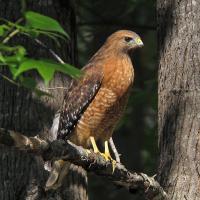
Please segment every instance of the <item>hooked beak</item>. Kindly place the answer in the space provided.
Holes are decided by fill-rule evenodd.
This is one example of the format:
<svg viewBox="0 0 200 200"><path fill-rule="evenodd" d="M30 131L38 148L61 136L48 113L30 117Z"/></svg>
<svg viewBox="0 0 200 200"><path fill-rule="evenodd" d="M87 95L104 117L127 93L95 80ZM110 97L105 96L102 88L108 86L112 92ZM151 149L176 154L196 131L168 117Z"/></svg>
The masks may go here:
<svg viewBox="0 0 200 200"><path fill-rule="evenodd" d="M139 47L143 47L144 45L141 39L140 38L136 38L135 41L138 46Z"/></svg>

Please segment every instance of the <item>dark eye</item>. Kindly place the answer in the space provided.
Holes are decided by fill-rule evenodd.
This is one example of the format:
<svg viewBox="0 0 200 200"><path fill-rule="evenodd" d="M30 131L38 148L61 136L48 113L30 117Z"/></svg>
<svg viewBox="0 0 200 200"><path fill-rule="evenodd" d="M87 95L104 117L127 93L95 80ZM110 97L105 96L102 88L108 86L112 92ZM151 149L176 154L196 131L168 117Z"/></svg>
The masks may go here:
<svg viewBox="0 0 200 200"><path fill-rule="evenodd" d="M126 37L123 39L127 42L129 42L134 39L130 37Z"/></svg>

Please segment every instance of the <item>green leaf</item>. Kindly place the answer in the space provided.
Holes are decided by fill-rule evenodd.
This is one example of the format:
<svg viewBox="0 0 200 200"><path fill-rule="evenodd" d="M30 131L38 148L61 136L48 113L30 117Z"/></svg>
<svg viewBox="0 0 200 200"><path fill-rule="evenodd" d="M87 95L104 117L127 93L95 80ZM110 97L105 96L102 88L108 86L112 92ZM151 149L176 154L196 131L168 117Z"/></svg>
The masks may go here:
<svg viewBox="0 0 200 200"><path fill-rule="evenodd" d="M17 71L17 65L15 64L9 63L8 65L9 69L12 74L13 77Z"/></svg>
<svg viewBox="0 0 200 200"><path fill-rule="evenodd" d="M26 49L22 46L18 46L10 47L12 46L2 45L0 43L0 52L3 52L1 53L0 54L0 61L6 63L4 64L8 64L15 63L16 64L23 61L24 59L25 54L26 56ZM6 55L8 56L3 56Z"/></svg>
<svg viewBox="0 0 200 200"><path fill-rule="evenodd" d="M17 46L17 54L22 55L20 56L24 56L26 53L26 49L22 46Z"/></svg>
<svg viewBox="0 0 200 200"><path fill-rule="evenodd" d="M4 57L0 52L0 63L5 63L6 62Z"/></svg>
<svg viewBox="0 0 200 200"><path fill-rule="evenodd" d="M82 75L82 71L69 64L56 64L56 66L55 66L57 71L59 71L69 75L74 78L78 78Z"/></svg>
<svg viewBox="0 0 200 200"><path fill-rule="evenodd" d="M54 68L51 67L46 63L42 61L30 59L27 59L27 60L21 63L18 70L17 71L14 77L15 78L21 74L22 73L26 71L33 70L31 69L36 69L44 80L46 85L47 83L48 85L48 83L53 77L55 71Z"/></svg>
<svg viewBox="0 0 200 200"><path fill-rule="evenodd" d="M8 24L10 28L15 28L19 30L21 32L26 32L24 33L28 32L37 31L35 30L31 27L25 26L27 27L23 26L20 25L7 20L6 21Z"/></svg>
<svg viewBox="0 0 200 200"><path fill-rule="evenodd" d="M27 22L27 26L29 26L36 29L44 30L46 31L57 32L69 38L68 34L65 31L58 22L54 19L50 17L42 15L38 13L32 11L28 11L26 12L25 13L25 17Z"/></svg>
<svg viewBox="0 0 200 200"><path fill-rule="evenodd" d="M8 46L0 43L0 51L11 52L18 52L16 53L21 55L21 56L26 54L26 49L22 46L21 45L15 46L11 47L13 46Z"/></svg>
<svg viewBox="0 0 200 200"><path fill-rule="evenodd" d="M31 89L35 89L37 84L35 80L33 78L29 77L25 77L21 76L20 79L20 81L23 87L24 86L26 88Z"/></svg>
<svg viewBox="0 0 200 200"><path fill-rule="evenodd" d="M2 36L10 29L6 24L2 24L1 26L0 24L0 36Z"/></svg>
<svg viewBox="0 0 200 200"><path fill-rule="evenodd" d="M35 80L33 78L29 77L20 76L20 82L22 86L33 91L38 97L45 96L53 97L52 96L52 95L48 93L37 88L37 84Z"/></svg>
<svg viewBox="0 0 200 200"><path fill-rule="evenodd" d="M19 63L20 62L24 59L24 57L26 54L26 49L25 48L21 46L17 46L16 49L17 47L16 53L16 57Z"/></svg>
<svg viewBox="0 0 200 200"><path fill-rule="evenodd" d="M15 55L12 56L4 56L5 63L8 64L16 64L20 62L21 60L22 62L22 59L18 59L20 58Z"/></svg>
<svg viewBox="0 0 200 200"><path fill-rule="evenodd" d="M3 36L4 34L4 28L2 24L0 27L0 36Z"/></svg>
<svg viewBox="0 0 200 200"><path fill-rule="evenodd" d="M0 51L2 52L3 51L7 52L11 52L15 50L15 48L13 47L8 46L0 43Z"/></svg>
<svg viewBox="0 0 200 200"><path fill-rule="evenodd" d="M72 76L73 77L79 77L81 73L79 72L81 71L72 66L68 64L60 64L54 63L50 61L41 60L27 59L25 61L21 63L14 77L15 78L25 71L30 71L28 70L36 69L44 80L46 85L52 79L55 72L55 71L59 71L67 74Z"/></svg>

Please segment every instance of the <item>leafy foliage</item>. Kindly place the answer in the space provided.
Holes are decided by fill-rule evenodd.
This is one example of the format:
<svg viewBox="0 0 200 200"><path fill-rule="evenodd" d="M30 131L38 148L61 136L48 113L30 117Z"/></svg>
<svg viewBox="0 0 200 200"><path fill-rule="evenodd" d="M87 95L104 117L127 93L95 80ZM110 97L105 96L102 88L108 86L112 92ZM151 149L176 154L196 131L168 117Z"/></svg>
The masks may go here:
<svg viewBox="0 0 200 200"><path fill-rule="evenodd" d="M7 66L12 76L12 79L0 73L1 77L5 78L16 85L25 87L35 92L40 95L45 95L47 94L37 89L36 81L33 78L24 76L24 73L35 69L44 81L46 85L53 79L54 73L58 71L69 75L75 78L80 76L80 71L74 67L69 64L63 63L56 63L55 61L42 59L37 60L27 56L28 54L27 50L24 46L20 45L11 46L9 43L11 39L19 35L28 37L35 41L40 35L44 35L52 39L59 45L59 40L64 40L69 39L69 36L59 23L54 19L50 17L31 11L24 11L23 16L15 22L12 22L5 19L0 19L3 22L0 26L0 67Z"/></svg>
<svg viewBox="0 0 200 200"><path fill-rule="evenodd" d="M70 73L71 76L75 77L79 74L79 70L78 69L74 69L68 64L58 64L48 60L48 61L41 60L27 59L24 58L23 62L21 62L19 66L17 71L15 71L14 76L14 78L18 77L21 73L28 71L32 69L36 69L44 80L46 84L52 79L55 72L55 71L59 71L65 73Z"/></svg>
<svg viewBox="0 0 200 200"><path fill-rule="evenodd" d="M47 16L42 15L38 13L36 13L32 11L28 11L25 13L26 25L28 27L30 27L34 29L42 30L52 32L56 32L61 34L69 38L69 36L56 20L53 19Z"/></svg>

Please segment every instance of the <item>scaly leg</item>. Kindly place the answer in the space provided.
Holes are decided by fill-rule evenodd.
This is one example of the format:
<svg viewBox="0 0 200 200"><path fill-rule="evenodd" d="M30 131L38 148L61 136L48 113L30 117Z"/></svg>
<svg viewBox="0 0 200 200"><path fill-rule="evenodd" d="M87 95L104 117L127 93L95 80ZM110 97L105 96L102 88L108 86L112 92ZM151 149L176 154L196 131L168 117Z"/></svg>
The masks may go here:
<svg viewBox="0 0 200 200"><path fill-rule="evenodd" d="M91 136L90 139L94 152L95 153L100 153L100 152L96 144L95 140L93 136Z"/></svg>
<svg viewBox="0 0 200 200"><path fill-rule="evenodd" d="M113 173L116 167L116 161L111 157L108 144L108 141L105 141L104 146L105 144L105 150L104 154L103 154L106 160L110 160L112 164L112 167Z"/></svg>
<svg viewBox="0 0 200 200"><path fill-rule="evenodd" d="M108 141L105 141L104 146L105 144L105 152L104 152L106 160L113 160L110 154L108 143Z"/></svg>

